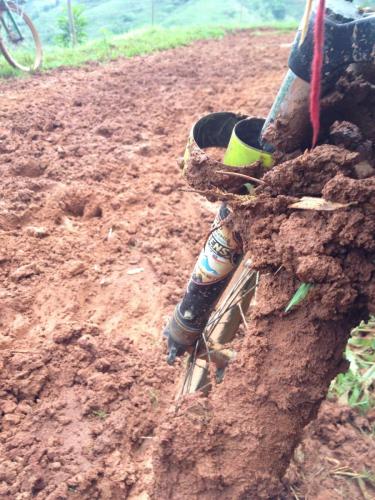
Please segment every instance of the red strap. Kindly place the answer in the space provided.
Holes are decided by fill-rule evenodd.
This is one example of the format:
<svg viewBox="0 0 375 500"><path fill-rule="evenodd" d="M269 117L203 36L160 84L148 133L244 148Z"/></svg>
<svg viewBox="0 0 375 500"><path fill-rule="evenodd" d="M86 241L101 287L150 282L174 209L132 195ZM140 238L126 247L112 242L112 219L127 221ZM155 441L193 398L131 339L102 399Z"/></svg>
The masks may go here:
<svg viewBox="0 0 375 500"><path fill-rule="evenodd" d="M313 129L313 136L312 147L315 147L318 139L320 124L320 105L321 83L321 78L323 62L324 38L324 27L325 5L325 0L319 0L314 29L314 50L312 66L311 88L310 95L310 116Z"/></svg>

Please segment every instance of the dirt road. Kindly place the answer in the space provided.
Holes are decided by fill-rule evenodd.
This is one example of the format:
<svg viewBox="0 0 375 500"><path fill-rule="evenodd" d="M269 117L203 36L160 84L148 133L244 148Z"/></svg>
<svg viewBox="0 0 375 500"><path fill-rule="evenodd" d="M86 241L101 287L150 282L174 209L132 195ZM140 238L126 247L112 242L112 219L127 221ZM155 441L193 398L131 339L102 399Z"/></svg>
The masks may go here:
<svg viewBox="0 0 375 500"><path fill-rule="evenodd" d="M268 33L254 34L243 32L218 41L205 41L159 54L69 70L56 71L29 79L0 84L0 166L1 172L0 211L0 364L1 370L0 497L19 500L28 498L49 499L75 498L94 499L146 498L147 483L151 476L147 459L156 427L170 401L176 370L166 367L160 333L165 319L182 293L196 255L211 222L214 208L198 196L187 191L175 160L182 154L190 126L201 115L218 109L265 116L284 74L291 36ZM307 437L307 454L290 468L289 482L310 498L340 498L335 492L361 495L355 484L338 479L327 471L342 464L335 450L337 442L332 425L347 437L341 440L347 467L367 467L369 439L357 430L368 424L349 410L330 407L321 416L321 426L312 431L324 444ZM327 464L319 453L319 446L324 446ZM286 485L286 497L293 495Z"/></svg>

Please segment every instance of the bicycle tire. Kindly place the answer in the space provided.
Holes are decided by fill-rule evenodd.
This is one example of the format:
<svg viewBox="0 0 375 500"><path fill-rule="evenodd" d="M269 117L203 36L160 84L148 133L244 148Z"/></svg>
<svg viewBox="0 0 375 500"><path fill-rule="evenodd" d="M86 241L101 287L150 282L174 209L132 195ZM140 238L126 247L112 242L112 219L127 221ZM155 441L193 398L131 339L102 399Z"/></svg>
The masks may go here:
<svg viewBox="0 0 375 500"><path fill-rule="evenodd" d="M243 281L242 275L246 267L247 260L243 260L225 290L214 314L224 308L222 319L215 327L209 337L217 344L228 344L233 340L238 331L240 325L243 320L243 316L247 314L254 296L258 278L258 272L251 275L248 280L242 284L242 289L239 288L239 293L246 289L250 289L249 293L245 293L243 297L238 304L225 310L227 306L226 301L231 292L237 285ZM189 359L186 365L181 376L177 387L176 398L177 400L185 395L200 391L206 394L209 392L211 385L209 378L209 364L206 360L199 359L199 364L195 363L193 367L189 366ZM189 375L190 381L187 385L188 370L193 370Z"/></svg>
<svg viewBox="0 0 375 500"><path fill-rule="evenodd" d="M21 11L17 5L12 2L8 2L8 6L12 13L18 15L23 20L25 24L30 30L35 47L35 54L33 62L31 65L26 66L22 64L13 56L11 52L8 48L4 39L1 35L0 37L0 49L5 58L10 65L15 68L25 72L30 72L37 71L41 66L43 57L43 53L42 46L39 34L30 18L25 12ZM5 10L1 14L1 18L5 14Z"/></svg>

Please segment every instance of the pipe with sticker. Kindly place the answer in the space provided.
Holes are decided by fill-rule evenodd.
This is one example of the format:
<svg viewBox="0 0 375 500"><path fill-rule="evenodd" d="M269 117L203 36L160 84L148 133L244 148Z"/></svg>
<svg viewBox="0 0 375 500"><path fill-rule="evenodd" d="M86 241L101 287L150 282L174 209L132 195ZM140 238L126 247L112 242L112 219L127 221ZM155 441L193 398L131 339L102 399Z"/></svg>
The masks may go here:
<svg viewBox="0 0 375 500"><path fill-rule="evenodd" d="M192 348L201 336L212 312L243 256L241 243L229 224L230 208L224 203L220 208L210 233L204 246L199 255L182 301L177 305L164 331L168 344L168 363L173 364L176 358ZM265 120L256 118L248 118L230 113L214 113L199 120L194 126L185 152L184 161L187 164L193 151L214 146L227 148L224 158L224 164L229 167L241 167L260 161L266 166L272 166L272 156L262 151L257 140Z"/></svg>

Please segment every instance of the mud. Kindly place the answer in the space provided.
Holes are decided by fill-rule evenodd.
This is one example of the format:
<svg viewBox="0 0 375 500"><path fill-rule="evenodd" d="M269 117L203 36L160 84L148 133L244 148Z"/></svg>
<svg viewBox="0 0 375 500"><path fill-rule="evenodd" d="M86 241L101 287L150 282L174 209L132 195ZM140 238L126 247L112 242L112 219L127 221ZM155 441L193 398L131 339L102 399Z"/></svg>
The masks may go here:
<svg viewBox="0 0 375 500"><path fill-rule="evenodd" d="M181 163L184 175L188 184L198 193L203 195L210 201L224 201L228 199L235 199L237 193L246 192L243 188L244 180L243 175L248 176L248 180L256 181L262 177L266 170L259 161L252 165L240 167L232 167L228 168L223 162L225 150L221 148L208 148L204 150L195 145L189 144L188 148L189 152L189 157L187 161Z"/></svg>
<svg viewBox="0 0 375 500"><path fill-rule="evenodd" d="M0 497L6 499L146 499L153 479L151 456L160 424L167 424L180 366L173 369L165 365L165 347L159 333L182 292L217 208L196 194L188 192L175 161L182 154L191 125L203 114L222 108L248 114L265 115L283 76L291 35L264 33L260 36L242 32L217 41L206 41L163 53L100 65L92 64L76 70L61 70L0 85L0 194L0 369ZM356 483L332 474L324 481L328 466L322 455L358 470L368 466L373 447L366 434L356 427L356 415L343 421L333 406L306 436L305 458L294 462L283 493L288 500L294 498L289 485L316 498L322 493L333 494L338 487L351 499L361 494ZM212 474L210 453L205 462L202 457L202 474ZM335 448L336 430L340 435L345 457ZM208 490L219 496L222 488L220 480ZM171 497L182 498L175 484ZM234 416L239 412L233 397Z"/></svg>
<svg viewBox="0 0 375 500"><path fill-rule="evenodd" d="M4 392L0 407L3 414L2 423L2 461L0 467L1 488L0 495L5 498L21 498L19 491L28 494L22 498L38 497L51 499L66 498L74 494L80 498L125 498L139 478L135 459L137 450L153 439L153 431L160 416L160 388L171 383L171 371L163 367L163 356L141 354L131 339L121 339L110 343L98 326L67 324L55 330L53 343L47 343L36 351L14 351L2 357L2 385Z"/></svg>
<svg viewBox="0 0 375 500"><path fill-rule="evenodd" d="M297 496L301 498L340 500L344 498L371 498L374 493L367 481L362 478L355 480L355 473L359 471L363 474L373 470L375 455L373 438L368 432L373 428L375 416L374 412L364 417L351 409L326 401L322 405L317 418L306 430L302 444L295 450L294 457L287 474L287 481L283 488L284 493L287 497L287 486L292 489ZM350 483L344 478L352 477ZM315 447L318 439L320 446Z"/></svg>
<svg viewBox="0 0 375 500"><path fill-rule="evenodd" d="M281 493L281 481L305 426L314 418L333 378L348 367L342 356L351 328L375 312L375 177L371 171L374 158L368 154L370 169L366 176L359 176L356 166L363 158L360 152L326 144L293 159L279 164L261 178L266 184L257 188L255 201L246 195L242 208L237 202L234 208L235 230L241 235L245 251L250 252L254 267L262 272L255 305L250 315L249 328L239 348L238 358L229 366L224 383L217 386L206 399L197 397L195 403L198 413L192 417L188 400L178 416L163 426L159 452L156 456L159 470L156 495L174 496L169 484L178 484L181 497L214 498L218 491L221 498L273 498ZM331 130L331 137L341 145L345 136L351 149L357 150L360 136L371 137L372 131L369 126L366 133L359 128L362 108L358 107L354 111L356 125L351 123L336 123ZM290 209L292 202L304 196L321 197L329 201L350 204L332 212ZM302 282L313 285L306 299L288 314L285 308ZM198 442L189 443L190 436L198 436ZM375 93L369 84L366 91ZM373 113L366 108L364 115ZM371 141L368 153L373 152Z"/></svg>

